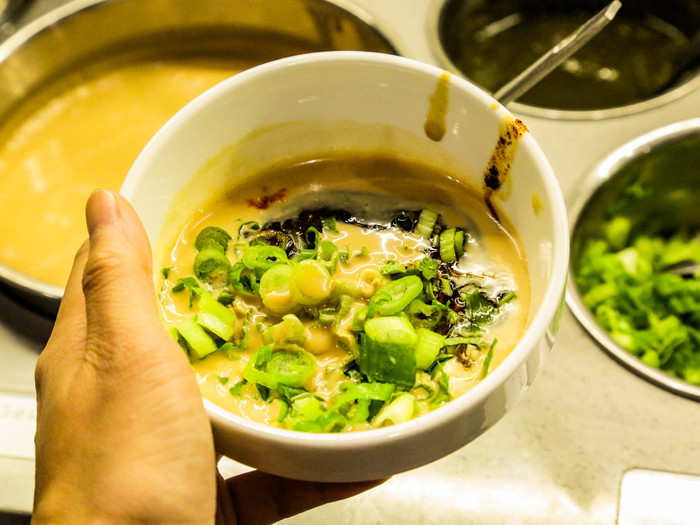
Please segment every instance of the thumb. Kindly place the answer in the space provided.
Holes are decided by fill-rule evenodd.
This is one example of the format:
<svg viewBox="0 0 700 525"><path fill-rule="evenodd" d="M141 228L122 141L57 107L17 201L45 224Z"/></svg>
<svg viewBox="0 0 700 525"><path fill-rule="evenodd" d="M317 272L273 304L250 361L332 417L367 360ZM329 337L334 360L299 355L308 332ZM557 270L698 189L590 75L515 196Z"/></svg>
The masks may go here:
<svg viewBox="0 0 700 525"><path fill-rule="evenodd" d="M154 323L159 326L152 274L152 259L150 245L142 225L131 205L122 197L112 192L100 190L92 194L86 206L86 216L89 235L89 251L82 282L86 305L88 342L100 342L107 346L119 346L119 342L136 334L143 333L143 329L153 329Z"/></svg>

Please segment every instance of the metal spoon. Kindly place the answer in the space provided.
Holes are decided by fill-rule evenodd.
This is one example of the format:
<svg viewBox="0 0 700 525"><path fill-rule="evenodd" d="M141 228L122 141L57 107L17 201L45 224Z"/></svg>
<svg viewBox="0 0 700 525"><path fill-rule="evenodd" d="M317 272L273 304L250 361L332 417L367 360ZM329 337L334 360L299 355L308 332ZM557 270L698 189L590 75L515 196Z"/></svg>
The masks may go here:
<svg viewBox="0 0 700 525"><path fill-rule="evenodd" d="M575 31L561 41L512 80L495 92L493 96L504 105L508 104L522 95L546 76L589 41L611 22L622 5L619 0L614 0L603 9L588 20Z"/></svg>

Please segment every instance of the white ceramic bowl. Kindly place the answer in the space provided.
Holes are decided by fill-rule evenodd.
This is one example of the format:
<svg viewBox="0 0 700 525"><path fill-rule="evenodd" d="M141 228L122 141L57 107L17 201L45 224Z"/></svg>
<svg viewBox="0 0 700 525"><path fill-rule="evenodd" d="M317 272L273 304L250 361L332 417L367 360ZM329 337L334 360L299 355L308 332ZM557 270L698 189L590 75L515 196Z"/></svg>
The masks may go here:
<svg viewBox="0 0 700 525"><path fill-rule="evenodd" d="M499 124L509 113L491 97L462 78L451 78L445 138L435 144L422 135L428 101L443 70L396 56L358 52L329 52L292 57L263 65L239 74L208 90L178 113L154 137L135 162L121 190L139 212L153 243L175 222L167 212L177 193L198 176L193 205L209 196L214 187L229 184L254 164L270 162L297 152L313 154L314 149L346 148L389 150L414 155L452 170L459 165L458 178L479 188L483 186L482 175L499 135ZM546 351L551 347L564 294L568 257L568 236L565 209L558 183L542 151L528 132L520 141L511 172L507 197L498 203L517 229L528 260L531 283L530 316L525 334L507 359L469 392L425 416L398 425L370 431L341 434L308 434L264 426L233 415L205 400L205 407L211 419L218 451L238 461L281 476L320 481L344 481L376 479L423 465L460 448L489 428L513 407L537 374ZM220 169L199 170L207 163ZM533 196L542 203L536 213Z"/></svg>

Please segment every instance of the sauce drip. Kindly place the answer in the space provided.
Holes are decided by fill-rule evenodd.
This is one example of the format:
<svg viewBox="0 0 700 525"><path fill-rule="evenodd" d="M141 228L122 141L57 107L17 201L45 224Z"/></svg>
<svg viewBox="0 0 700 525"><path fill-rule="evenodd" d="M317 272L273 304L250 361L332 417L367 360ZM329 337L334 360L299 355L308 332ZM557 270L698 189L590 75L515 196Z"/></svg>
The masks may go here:
<svg viewBox="0 0 700 525"><path fill-rule="evenodd" d="M450 79L449 73L443 72L439 78L434 92L430 97L429 108L424 127L424 131L427 137L434 141L439 142L444 137L446 130L446 117L448 106L448 94Z"/></svg>

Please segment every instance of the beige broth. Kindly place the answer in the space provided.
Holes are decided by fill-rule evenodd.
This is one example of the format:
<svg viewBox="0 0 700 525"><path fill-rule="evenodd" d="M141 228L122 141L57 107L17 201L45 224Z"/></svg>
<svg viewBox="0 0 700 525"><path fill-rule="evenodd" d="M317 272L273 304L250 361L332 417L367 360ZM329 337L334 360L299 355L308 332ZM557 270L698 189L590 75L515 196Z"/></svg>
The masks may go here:
<svg viewBox="0 0 700 525"><path fill-rule="evenodd" d="M194 213L178 235L157 258L158 267L172 267L167 279L160 279L160 305L166 324L171 327L192 316L187 293L174 293L170 290L178 278L192 275L192 263L195 255L194 240L198 232L206 226L221 226L234 236L242 223L251 220L262 222L278 217L274 211L300 195L328 190L366 191L385 194L401 178L401 197L411 199L442 214L445 223L454 226L465 225L473 233L462 264L464 271L485 276L482 285L498 285L517 292L517 299L506 305L504 313L488 328L486 338L498 337L490 370L494 369L505 359L522 335L527 323L530 288L527 266L519 241L510 227L494 220L478 194L451 180L449 175L424 165L383 156L354 156L348 155L314 161L279 165L253 177L209 201ZM393 228L377 231L337 222L338 233L324 231L322 237L340 248L349 246L351 255L347 263L339 263L333 282L344 280L360 282L361 297L352 305L351 314L345 317L341 329L349 330L354 314L381 285L389 280L385 277L377 278L378 270L389 258L405 264L422 258L427 241L413 234ZM253 327L248 349L234 356L234 361L221 352L192 363L203 397L235 414L276 427L277 404L268 404L262 400L253 384L244 385L239 398L232 395L227 390L240 379L250 356L262 345L261 335ZM304 348L317 357L316 373L305 387L326 400L337 393L339 384L346 380L341 367L351 359L334 334L307 321L307 338ZM479 381L484 355L478 355L471 368L466 368L454 358L445 363L445 371L450 375L450 390L454 398L469 390ZM238 297L232 307L237 314L239 334L247 311L253 315L253 326L265 317L277 323L279 316L266 312L259 300ZM263 212L250 204L263 195L270 195L284 189L284 198ZM428 404L418 401L419 415L428 411ZM235 247L227 252L232 260L237 260ZM367 423L349 428L355 430L370 428ZM368 247L364 257L359 253L362 247ZM463 213L469 217L467 226Z"/></svg>
<svg viewBox="0 0 700 525"><path fill-rule="evenodd" d="M70 269L74 253L85 237L84 207L89 194L96 188L117 190L134 160L151 137L176 111L205 90L241 70L254 64L250 61L189 59L182 58L133 63L105 71L75 73L54 85L55 95L43 104L30 108L6 124L0 147L0 207L5 212L0 228L0 262L37 279L56 285L64 284Z"/></svg>

